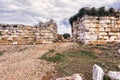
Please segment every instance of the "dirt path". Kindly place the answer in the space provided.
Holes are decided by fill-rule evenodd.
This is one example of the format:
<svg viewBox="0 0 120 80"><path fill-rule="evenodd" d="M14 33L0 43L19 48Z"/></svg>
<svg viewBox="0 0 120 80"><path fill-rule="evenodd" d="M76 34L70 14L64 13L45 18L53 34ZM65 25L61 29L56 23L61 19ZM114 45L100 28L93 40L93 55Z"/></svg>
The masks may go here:
<svg viewBox="0 0 120 80"><path fill-rule="evenodd" d="M53 63L49 63L43 60L39 59L41 55L42 55L51 49L62 50L63 50L72 45L74 45L74 43L55 43L53 44L49 44L33 45L1 45L0 47L0 51L3 51L3 55L0 56L0 80L42 80L42 78L47 72L54 71L54 65Z"/></svg>

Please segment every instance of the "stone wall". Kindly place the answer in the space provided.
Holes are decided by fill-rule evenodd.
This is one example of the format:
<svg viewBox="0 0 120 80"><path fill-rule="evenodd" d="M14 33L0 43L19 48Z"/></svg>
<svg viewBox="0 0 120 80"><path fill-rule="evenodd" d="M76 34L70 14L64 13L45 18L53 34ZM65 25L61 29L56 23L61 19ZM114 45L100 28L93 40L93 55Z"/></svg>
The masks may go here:
<svg viewBox="0 0 120 80"><path fill-rule="evenodd" d="M0 24L0 44L33 44L48 43L52 43L57 40L57 27L55 23L53 22L48 22L44 23L41 23L44 25L40 26L40 24L36 26L19 25L7 24Z"/></svg>
<svg viewBox="0 0 120 80"><path fill-rule="evenodd" d="M78 21L73 22L72 28L72 32L73 40L78 42L82 42L88 44L103 44L107 43L120 42L120 20L119 16L118 18L111 16L113 17L98 17L88 16L84 16L83 18L76 20Z"/></svg>

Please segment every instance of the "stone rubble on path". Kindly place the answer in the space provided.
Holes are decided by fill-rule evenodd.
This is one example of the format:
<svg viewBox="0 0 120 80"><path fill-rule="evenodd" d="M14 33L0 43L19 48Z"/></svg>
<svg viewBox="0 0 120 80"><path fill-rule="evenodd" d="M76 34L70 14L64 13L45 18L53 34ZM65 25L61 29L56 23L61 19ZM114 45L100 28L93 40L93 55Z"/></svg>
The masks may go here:
<svg viewBox="0 0 120 80"><path fill-rule="evenodd" d="M72 76L66 77L55 79L58 80L82 80L81 76L79 74L75 74Z"/></svg>

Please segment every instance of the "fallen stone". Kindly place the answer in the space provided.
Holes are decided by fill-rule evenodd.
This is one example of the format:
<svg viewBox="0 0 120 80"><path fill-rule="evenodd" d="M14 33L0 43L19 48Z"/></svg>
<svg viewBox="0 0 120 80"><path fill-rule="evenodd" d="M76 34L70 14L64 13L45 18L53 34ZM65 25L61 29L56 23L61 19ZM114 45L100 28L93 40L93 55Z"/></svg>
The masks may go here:
<svg viewBox="0 0 120 80"><path fill-rule="evenodd" d="M108 76L113 80L120 80L120 72L113 71L109 71Z"/></svg>
<svg viewBox="0 0 120 80"><path fill-rule="evenodd" d="M120 54L120 49L118 49L118 53Z"/></svg>
<svg viewBox="0 0 120 80"><path fill-rule="evenodd" d="M79 74L75 74L72 76L66 77L55 79L58 80L82 80L81 76Z"/></svg>
<svg viewBox="0 0 120 80"><path fill-rule="evenodd" d="M102 68L95 64L93 67L93 80L103 80L104 74L104 70L103 72Z"/></svg>
<svg viewBox="0 0 120 80"><path fill-rule="evenodd" d="M118 65L119 70L120 69L120 65Z"/></svg>

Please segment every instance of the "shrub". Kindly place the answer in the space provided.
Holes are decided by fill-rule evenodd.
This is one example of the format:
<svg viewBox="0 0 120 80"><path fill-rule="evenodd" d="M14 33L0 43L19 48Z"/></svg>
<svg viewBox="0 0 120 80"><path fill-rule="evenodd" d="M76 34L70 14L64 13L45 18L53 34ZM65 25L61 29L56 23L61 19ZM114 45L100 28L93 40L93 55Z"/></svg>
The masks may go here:
<svg viewBox="0 0 120 80"><path fill-rule="evenodd" d="M64 35L63 33L63 36L65 39L70 38L70 34L69 33L65 33Z"/></svg>

